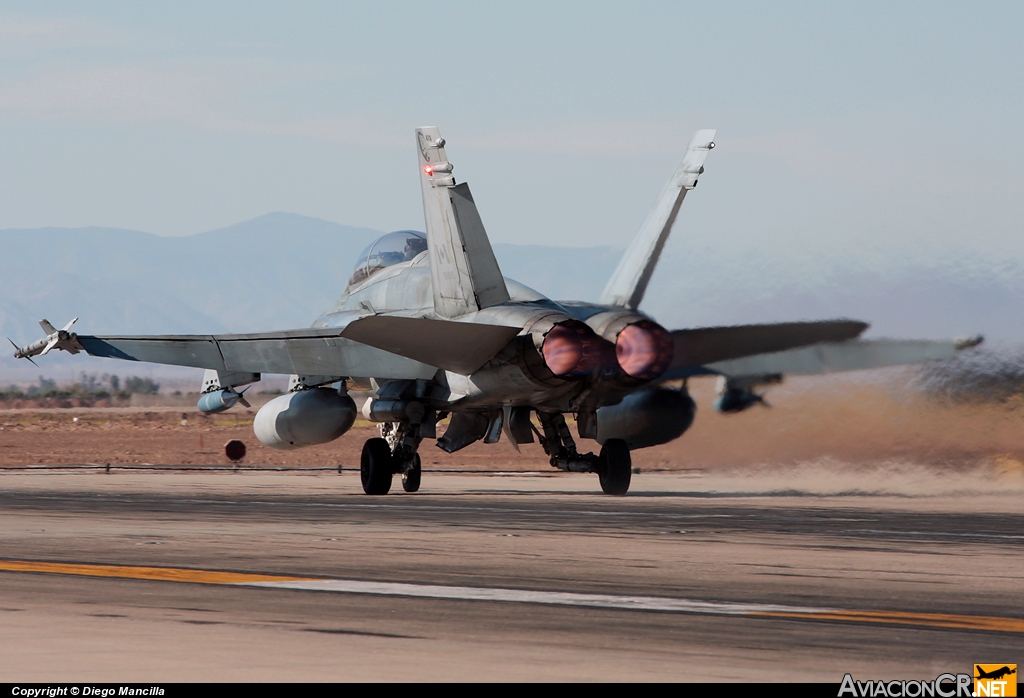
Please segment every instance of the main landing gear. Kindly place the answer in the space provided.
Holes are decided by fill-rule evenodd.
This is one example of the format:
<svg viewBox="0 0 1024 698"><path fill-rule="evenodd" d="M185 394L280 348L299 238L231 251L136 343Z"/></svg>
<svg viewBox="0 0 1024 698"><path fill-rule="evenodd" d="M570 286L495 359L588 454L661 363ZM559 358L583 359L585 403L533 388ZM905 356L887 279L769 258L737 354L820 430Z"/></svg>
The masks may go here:
<svg viewBox="0 0 1024 698"><path fill-rule="evenodd" d="M608 439L602 447L598 460L597 471L601 487L606 494L617 495L624 495L628 491L631 481L632 466L630 453L626 442L620 439Z"/></svg>
<svg viewBox="0 0 1024 698"><path fill-rule="evenodd" d="M543 434L533 427L552 466L565 471L597 473L603 493L620 496L626 494L630 486L632 469L630 451L625 441L620 439L607 439L598 455L591 453L580 454L562 413L538 412ZM420 425L400 422L387 422L379 425L381 437L369 439L364 445L361 460L361 481L365 493L369 495L385 495L391 490L394 474L401 474L403 490L410 493L419 491L422 475L421 460L417 450L422 440Z"/></svg>
<svg viewBox="0 0 1024 698"><path fill-rule="evenodd" d="M630 451L625 441L620 439L608 439L604 444L599 455L578 453L575 441L572 437L563 415L559 413L537 412L544 434L538 433L539 441L545 452L549 456L551 465L562 470L577 472L597 472L603 493L620 496L626 494L630 486L632 469Z"/></svg>
<svg viewBox="0 0 1024 698"><path fill-rule="evenodd" d="M419 490L421 479L421 460L417 451L421 438L418 433L418 426L392 422L380 424L381 437L367 440L362 451L360 472L362 485L365 493L369 495L385 495L391 490L393 476L397 473L402 473L403 490L411 493Z"/></svg>
<svg viewBox="0 0 1024 698"><path fill-rule="evenodd" d="M366 441L363 448L361 459L361 481L365 493L369 495L384 495L390 491L394 470L392 453L387 441L382 438L373 438Z"/></svg>

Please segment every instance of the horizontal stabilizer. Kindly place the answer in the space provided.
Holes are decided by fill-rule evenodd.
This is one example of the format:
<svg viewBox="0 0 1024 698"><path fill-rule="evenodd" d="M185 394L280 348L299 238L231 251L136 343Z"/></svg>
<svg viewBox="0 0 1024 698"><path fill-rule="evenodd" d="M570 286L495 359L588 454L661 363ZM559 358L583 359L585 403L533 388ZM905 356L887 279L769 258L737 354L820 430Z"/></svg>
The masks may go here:
<svg viewBox="0 0 1024 698"><path fill-rule="evenodd" d="M674 341L675 353L669 372L688 367L705 366L712 363L775 352L827 342L839 342L856 338L867 329L868 324L858 321L841 319L825 321L785 323L676 330L671 333Z"/></svg>
<svg viewBox="0 0 1024 698"><path fill-rule="evenodd" d="M351 322L342 333L343 337L405 357L463 375L471 374L492 358L520 332L522 328L410 317L386 316L369 316Z"/></svg>
<svg viewBox="0 0 1024 698"><path fill-rule="evenodd" d="M931 360L952 359L960 349L977 344L953 341L900 340L853 340L845 342L807 347L758 356L754 356L709 364L707 368L728 376L739 376L765 374L811 375L918 363Z"/></svg>

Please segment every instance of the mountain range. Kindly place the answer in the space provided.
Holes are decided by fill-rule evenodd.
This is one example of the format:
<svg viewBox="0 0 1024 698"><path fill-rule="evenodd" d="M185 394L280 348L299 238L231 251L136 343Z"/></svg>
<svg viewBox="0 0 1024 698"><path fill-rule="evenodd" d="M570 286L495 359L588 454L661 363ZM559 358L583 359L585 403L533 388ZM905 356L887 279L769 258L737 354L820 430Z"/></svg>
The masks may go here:
<svg viewBox="0 0 1024 698"><path fill-rule="evenodd" d="M0 230L0 331L22 345L41 337L37 322L44 317L59 327L77 315L80 333L193 333L244 332L305 327L336 300L346 283L359 252L382 232L288 213L274 213L228 227L186 237L163 237L136 231L102 228ZM883 270L770 264L756 255L689 244L669 245L660 263L642 308L669 328L850 316L872 322L872 336L937 338L981 333L997 341L1024 342L1021 308L1024 297L1024 270L965 257L937 268L902 259ZM618 248L494 244L495 253L504 274L557 299L596 300L622 253ZM46 366L111 371L111 361L49 355L39 360L45 374ZM0 355L0 380L16 368L9 351ZM37 370L20 364L18 373Z"/></svg>

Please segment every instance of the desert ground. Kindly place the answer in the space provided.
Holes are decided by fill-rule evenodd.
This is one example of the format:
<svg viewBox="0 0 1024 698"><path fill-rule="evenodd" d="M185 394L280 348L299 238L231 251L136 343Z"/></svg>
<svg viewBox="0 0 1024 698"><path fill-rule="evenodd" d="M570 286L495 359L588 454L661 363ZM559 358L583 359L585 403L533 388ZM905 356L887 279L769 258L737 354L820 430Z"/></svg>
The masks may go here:
<svg viewBox="0 0 1024 698"><path fill-rule="evenodd" d="M864 471L908 474L926 481L928 473L970 474L1013 480L1024 473L1024 401L950 401L908 387L908 373L893 370L834 377L792 378L767 392L768 407L757 406L739 414L723 415L713 411L714 382L707 379L691 380L690 389L699 407L693 427L675 442L633 452L634 466L644 471L725 471L751 474L762 471L801 472L801 480L817 471L834 484L874 486L862 477ZM377 434L375 426L362 421L336 442L293 451L279 451L261 445L251 431L255 410L274 396L254 395L252 410L239 406L219 415L206 416L195 409L193 395L149 400L150 406L95 408L41 408L37 406L0 409L0 466L53 465L227 465L222 446L230 439L241 439L248 452L240 467L277 467L357 468L363 441ZM424 469L523 471L550 471L539 444L525 444L517 451L503 438L497 445L476 444L450 455L425 442L421 448ZM578 440L582 451L600 448L592 441Z"/></svg>

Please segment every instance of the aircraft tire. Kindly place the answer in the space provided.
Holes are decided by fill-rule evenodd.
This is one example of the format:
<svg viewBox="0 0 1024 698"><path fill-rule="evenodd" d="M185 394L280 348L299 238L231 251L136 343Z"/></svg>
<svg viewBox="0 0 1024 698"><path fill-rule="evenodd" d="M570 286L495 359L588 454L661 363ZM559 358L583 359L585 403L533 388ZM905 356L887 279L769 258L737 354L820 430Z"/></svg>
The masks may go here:
<svg viewBox="0 0 1024 698"><path fill-rule="evenodd" d="M607 494L620 496L626 494L630 485L632 469L629 449L625 441L620 439L608 439L604 444L600 452L598 473L602 491Z"/></svg>
<svg viewBox="0 0 1024 698"><path fill-rule="evenodd" d="M391 487L394 470L392 453L386 440L382 438L373 438L367 440L364 445L361 458L361 481L365 493L369 495L383 495L388 493Z"/></svg>
<svg viewBox="0 0 1024 698"><path fill-rule="evenodd" d="M421 480L421 460L419 455L415 453L413 466L403 474L402 483L404 491L410 493L419 491Z"/></svg>

